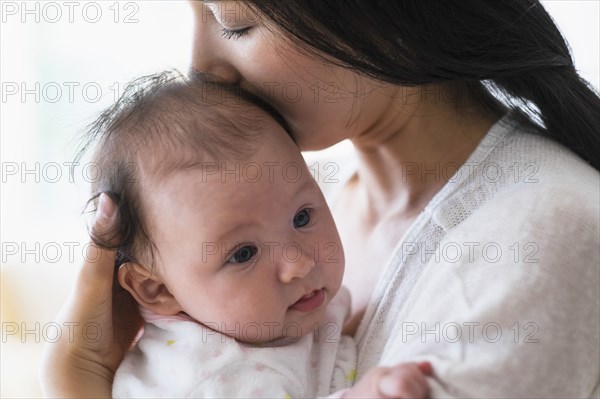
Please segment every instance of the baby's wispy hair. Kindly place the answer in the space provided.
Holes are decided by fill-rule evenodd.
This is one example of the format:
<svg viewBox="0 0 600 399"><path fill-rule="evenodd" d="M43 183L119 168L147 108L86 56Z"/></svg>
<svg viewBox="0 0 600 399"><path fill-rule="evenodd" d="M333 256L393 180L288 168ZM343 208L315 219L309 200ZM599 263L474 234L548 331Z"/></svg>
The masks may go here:
<svg viewBox="0 0 600 399"><path fill-rule="evenodd" d="M156 248L149 233L147 211L143 201L142 188L149 189L148 182L156 184L175 171L194 167L201 168L207 163L215 164L227 160L244 160L253 154L261 138L260 132L266 118L274 118L289 132L282 117L265 102L238 87L220 83L209 75L195 74L190 79L175 71L168 71L138 78L127 85L119 99L102 113L86 130L82 137L77 161L93 148L92 160L99 171L99 178L92 183L92 192L86 208L93 212L97 209L99 196L105 192L118 206L119 221L112 231L100 235L90 230L91 239L98 245L107 249L116 249L118 254L117 265L130 261L154 265Z"/></svg>

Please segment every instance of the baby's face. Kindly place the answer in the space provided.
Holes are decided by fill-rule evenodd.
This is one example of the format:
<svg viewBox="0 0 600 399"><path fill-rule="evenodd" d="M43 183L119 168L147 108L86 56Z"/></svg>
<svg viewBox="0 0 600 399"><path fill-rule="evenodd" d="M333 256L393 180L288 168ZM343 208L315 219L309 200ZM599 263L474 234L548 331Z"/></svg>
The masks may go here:
<svg viewBox="0 0 600 399"><path fill-rule="evenodd" d="M269 119L265 121L257 152L248 160L223 162L216 171L212 162L205 167L176 171L153 189L149 198L152 237L158 248L157 270L166 287L175 298L181 310L208 327L245 342L264 342L283 337L296 337L310 333L321 320L327 305L340 287L344 269L344 254L332 216L321 192L309 171L297 147L278 124Z"/></svg>

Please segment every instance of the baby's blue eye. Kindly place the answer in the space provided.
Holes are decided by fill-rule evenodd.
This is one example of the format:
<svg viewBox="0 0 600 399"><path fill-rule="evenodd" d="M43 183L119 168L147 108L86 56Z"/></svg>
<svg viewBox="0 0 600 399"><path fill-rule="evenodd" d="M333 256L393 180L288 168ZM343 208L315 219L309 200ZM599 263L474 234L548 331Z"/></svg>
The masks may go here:
<svg viewBox="0 0 600 399"><path fill-rule="evenodd" d="M244 246L237 250L227 261L229 263L243 263L247 262L253 258L253 257L258 251L257 247L253 246Z"/></svg>
<svg viewBox="0 0 600 399"><path fill-rule="evenodd" d="M300 228L306 226L310 221L310 214L309 210L305 208L298 212L294 217L293 223L295 228Z"/></svg>

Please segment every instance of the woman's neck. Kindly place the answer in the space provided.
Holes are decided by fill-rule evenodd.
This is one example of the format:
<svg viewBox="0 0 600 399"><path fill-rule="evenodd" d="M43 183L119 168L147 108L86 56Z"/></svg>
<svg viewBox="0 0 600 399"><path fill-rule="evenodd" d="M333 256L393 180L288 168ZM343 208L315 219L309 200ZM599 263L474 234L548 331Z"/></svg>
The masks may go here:
<svg viewBox="0 0 600 399"><path fill-rule="evenodd" d="M389 107L377 123L366 132L352 140L359 156L359 166L357 175L352 182L358 196L359 206L364 207L364 215L373 221L381 220L391 213L409 216L417 215L446 183L475 149L497 118L471 109L458 110L454 103L440 101L436 95L429 99L419 94L420 101L408 101L399 108L397 102L390 101Z"/></svg>

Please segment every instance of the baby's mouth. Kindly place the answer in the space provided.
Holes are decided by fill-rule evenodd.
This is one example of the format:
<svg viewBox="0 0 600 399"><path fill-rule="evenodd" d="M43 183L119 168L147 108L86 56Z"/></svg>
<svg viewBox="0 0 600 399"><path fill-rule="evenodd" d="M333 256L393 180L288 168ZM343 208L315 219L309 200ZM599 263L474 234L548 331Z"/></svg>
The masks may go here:
<svg viewBox="0 0 600 399"><path fill-rule="evenodd" d="M289 307L290 309L308 312L318 308L323 304L325 298L324 295L324 290L322 287L321 289L312 291L312 292L301 297L299 300Z"/></svg>

